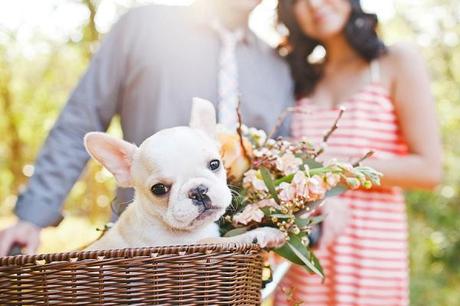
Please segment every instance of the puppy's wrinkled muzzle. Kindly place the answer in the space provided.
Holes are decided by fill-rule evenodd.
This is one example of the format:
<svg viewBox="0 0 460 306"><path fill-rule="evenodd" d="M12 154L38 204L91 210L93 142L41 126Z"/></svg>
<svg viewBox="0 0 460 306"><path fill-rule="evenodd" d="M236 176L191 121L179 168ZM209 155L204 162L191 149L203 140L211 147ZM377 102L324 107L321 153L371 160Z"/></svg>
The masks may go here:
<svg viewBox="0 0 460 306"><path fill-rule="evenodd" d="M188 192L188 196L192 201L193 204L197 206L201 209L206 210L213 208L213 206L211 200L207 194L208 190L208 188L207 187L203 185L199 185Z"/></svg>

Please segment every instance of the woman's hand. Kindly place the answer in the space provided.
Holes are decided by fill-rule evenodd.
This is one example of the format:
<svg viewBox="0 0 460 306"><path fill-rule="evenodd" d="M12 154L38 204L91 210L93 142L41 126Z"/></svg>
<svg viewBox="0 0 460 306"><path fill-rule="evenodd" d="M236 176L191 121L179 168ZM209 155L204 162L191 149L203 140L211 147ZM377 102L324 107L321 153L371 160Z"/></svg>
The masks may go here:
<svg viewBox="0 0 460 306"><path fill-rule="evenodd" d="M351 216L350 210L347 203L339 198L328 198L325 203L322 207L322 211L325 216L325 218L322 224L322 233L318 245L318 249L324 249L330 246L338 237L344 233L349 223Z"/></svg>

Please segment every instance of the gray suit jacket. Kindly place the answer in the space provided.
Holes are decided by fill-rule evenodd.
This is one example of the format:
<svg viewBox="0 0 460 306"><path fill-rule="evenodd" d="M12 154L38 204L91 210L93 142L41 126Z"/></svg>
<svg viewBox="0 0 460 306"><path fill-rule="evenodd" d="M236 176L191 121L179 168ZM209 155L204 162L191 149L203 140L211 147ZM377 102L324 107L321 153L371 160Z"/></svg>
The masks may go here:
<svg viewBox="0 0 460 306"><path fill-rule="evenodd" d="M157 131L164 128L188 124L192 98L197 96L216 102L218 98L217 88L218 60L220 45L219 38L209 25L209 17L200 12L200 7L172 7L151 5L133 9L123 16L106 36L85 74L73 92L50 133L36 161L35 171L25 191L19 196L16 208L17 217L43 227L58 224L62 219L61 211L63 203L69 191L80 175L89 157L84 148L82 140L87 131L105 131L114 115L119 115L124 136L127 141L138 144ZM244 41L236 47L243 117L245 124L267 130L271 129L280 113L293 103L293 87L288 67L276 53L250 32ZM129 201L132 196L132 190L117 190L117 199L122 202Z"/></svg>

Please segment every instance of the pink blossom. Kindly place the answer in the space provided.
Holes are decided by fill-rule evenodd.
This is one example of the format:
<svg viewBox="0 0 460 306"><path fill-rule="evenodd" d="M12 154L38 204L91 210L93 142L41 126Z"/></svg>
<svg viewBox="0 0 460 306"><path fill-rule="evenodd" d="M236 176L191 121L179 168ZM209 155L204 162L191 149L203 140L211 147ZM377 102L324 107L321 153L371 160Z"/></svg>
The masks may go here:
<svg viewBox="0 0 460 306"><path fill-rule="evenodd" d="M242 212L233 216L233 222L241 224L246 225L252 221L259 223L261 222L264 216L264 215L263 211L259 208L257 204L250 204L246 206Z"/></svg>
<svg viewBox="0 0 460 306"><path fill-rule="evenodd" d="M322 178L316 175L308 179L308 188L311 195L311 200L315 200L323 198L327 190L326 189L323 183L323 182Z"/></svg>
<svg viewBox="0 0 460 306"><path fill-rule="evenodd" d="M353 170L353 166L349 163L341 162L337 161L337 159L332 159L324 163L324 166L327 167L336 167L342 170L351 172Z"/></svg>
<svg viewBox="0 0 460 306"><path fill-rule="evenodd" d="M255 190L260 191L268 191L268 190L265 184L261 178L260 180L260 174L257 170L251 169L244 174L243 185L248 186L252 186Z"/></svg>
<svg viewBox="0 0 460 306"><path fill-rule="evenodd" d="M340 176L336 174L332 173L327 173L326 176L326 182L329 188L334 187L338 184L340 180Z"/></svg>
<svg viewBox="0 0 460 306"><path fill-rule="evenodd" d="M339 166L343 169L347 171L352 171L353 169L353 168L352 164L348 163L341 162L343 163L339 163Z"/></svg>
<svg viewBox="0 0 460 306"><path fill-rule="evenodd" d="M288 202L294 200L295 196L295 190L294 186L288 183L284 182L279 185L279 197L281 201Z"/></svg>
<svg viewBox="0 0 460 306"><path fill-rule="evenodd" d="M336 158L333 158L329 160L324 162L324 166L326 167L330 167L335 166L338 162Z"/></svg>
<svg viewBox="0 0 460 306"><path fill-rule="evenodd" d="M265 199L260 201L255 204L258 208L271 207L275 208L279 208L279 206L274 199Z"/></svg>
<svg viewBox="0 0 460 306"><path fill-rule="evenodd" d="M309 194L307 177L303 171L298 171L295 175L292 181L292 185L294 186L296 196L303 198L307 198Z"/></svg>

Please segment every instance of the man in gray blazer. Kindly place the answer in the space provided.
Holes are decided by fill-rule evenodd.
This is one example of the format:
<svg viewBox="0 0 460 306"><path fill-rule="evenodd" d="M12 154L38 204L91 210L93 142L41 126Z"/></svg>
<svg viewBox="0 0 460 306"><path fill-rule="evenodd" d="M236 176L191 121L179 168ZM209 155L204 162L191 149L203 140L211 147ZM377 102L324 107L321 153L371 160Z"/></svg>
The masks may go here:
<svg viewBox="0 0 460 306"><path fill-rule="evenodd" d="M241 99L241 110L246 124L267 130L273 126L278 115L293 102L292 83L287 65L274 51L254 35L247 27L250 12L259 4L260 0L204 0L187 7L151 5L133 9L123 16L106 36L86 72L73 92L50 133L36 161L35 171L25 191L19 196L15 211L19 219L18 223L0 233L0 256L4 255L14 242L23 245L28 253L34 252L38 245L41 228L58 225L62 218L61 211L64 200L85 166L89 157L84 148L82 138L88 131L105 131L114 115L120 116L124 139L137 144L160 129L180 125L186 125L190 112L192 97L201 97L219 103L225 90L221 85L222 68L228 58L234 58L236 63L231 71L237 71L238 88ZM221 37L222 28L230 32L241 31L231 50L223 52L222 48L228 40ZM122 202L131 200L133 191L118 189L117 200ZM236 83L229 82L230 89Z"/></svg>

